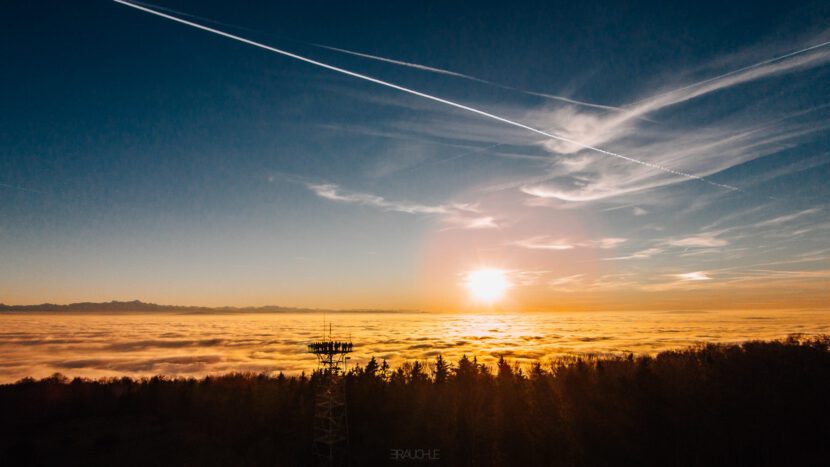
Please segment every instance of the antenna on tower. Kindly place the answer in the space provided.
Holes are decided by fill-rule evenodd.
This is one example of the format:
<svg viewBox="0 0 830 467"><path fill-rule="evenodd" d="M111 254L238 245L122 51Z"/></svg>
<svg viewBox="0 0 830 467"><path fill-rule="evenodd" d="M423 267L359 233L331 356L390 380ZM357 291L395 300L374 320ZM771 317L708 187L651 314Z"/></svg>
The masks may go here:
<svg viewBox="0 0 830 467"><path fill-rule="evenodd" d="M348 354L354 350L351 338L347 341L336 341L331 338L332 332L332 326L330 322L327 337L324 322L324 340L308 344L308 351L317 357L318 363L316 375L320 380L316 393L313 447L313 451L319 465L331 466L347 464L348 432L345 389L345 380L343 373Z"/></svg>

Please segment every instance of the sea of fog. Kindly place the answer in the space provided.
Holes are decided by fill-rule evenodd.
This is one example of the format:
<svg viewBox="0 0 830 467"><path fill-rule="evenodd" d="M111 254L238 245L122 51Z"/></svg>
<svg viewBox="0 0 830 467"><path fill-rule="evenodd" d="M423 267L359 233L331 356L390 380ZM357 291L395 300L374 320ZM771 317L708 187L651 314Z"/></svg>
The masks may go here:
<svg viewBox="0 0 830 467"><path fill-rule="evenodd" d="M405 313L295 314L116 314L0 313L0 384L29 376L39 378L58 372L71 377L146 376L150 375L193 376L239 371L297 373L315 368L315 356L306 353L306 343L322 337L325 319L331 326L335 338L352 339L356 347L349 364L364 363L372 356L387 359L393 366L408 360L431 360L440 354L454 362L464 353L490 364L501 355L518 362L547 361L561 355L651 353L708 342L737 342L753 339L775 339L798 333L807 335L830 334L830 312L815 311L729 312L602 312L462 314Z"/></svg>

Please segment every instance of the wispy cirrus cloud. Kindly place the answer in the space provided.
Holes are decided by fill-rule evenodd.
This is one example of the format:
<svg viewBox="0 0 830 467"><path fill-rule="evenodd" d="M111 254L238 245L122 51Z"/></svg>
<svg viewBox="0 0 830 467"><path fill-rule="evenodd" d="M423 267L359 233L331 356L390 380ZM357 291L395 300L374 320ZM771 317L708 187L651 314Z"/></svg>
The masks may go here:
<svg viewBox="0 0 830 467"><path fill-rule="evenodd" d="M618 237L607 237L599 240L587 243L590 246L597 247L603 249L609 249L614 248L628 241L627 239Z"/></svg>
<svg viewBox="0 0 830 467"><path fill-rule="evenodd" d="M626 242L626 238L611 237L603 238L596 240L570 241L565 239L555 239L544 236L538 236L516 241L511 243L512 245L534 250L544 250L559 251L570 250L576 248L592 248L609 249L614 248Z"/></svg>
<svg viewBox="0 0 830 467"><path fill-rule="evenodd" d="M694 271L694 272L675 274L672 276L682 281L707 281L712 279L706 272L700 271Z"/></svg>
<svg viewBox="0 0 830 467"><path fill-rule="evenodd" d="M530 138L519 128L419 107L429 118L382 122L383 131L431 138L443 144L471 147L447 158L454 163L464 157L481 159L503 145L507 152L524 153L514 164L529 167L528 175L505 174L501 178L481 184L479 190L465 195L506 191L522 197L514 210L504 203L500 210L468 213L450 204L428 205L439 213L449 228L488 229L518 225L521 208L528 206L589 211L593 206L619 218L628 217L630 225L643 216L660 216L680 205L679 213L703 213L725 196L723 191L705 193L687 204L689 192L679 188L655 198L653 191L689 180L683 176L586 150L583 144L614 148L614 152L707 178L766 156L784 154L830 128L823 103L809 108L742 105L731 108L706 97L724 94L739 86L783 76L803 76L805 87L812 77L798 74L830 64L830 51L817 50L764 63L665 92L660 88L644 93L646 97L625 107L625 112L601 113L589 108L565 105L536 108L521 107L501 108L495 113L562 135L581 144L554 139ZM500 244L543 252L567 252L582 248L610 249L622 247L622 253L602 259L615 262L619 273L593 278L576 270L560 278L534 279L528 283L543 283L558 291L600 290L626 287L639 290L677 290L716 286L728 278L714 272L713 264L755 254L743 243L756 235L751 229L770 230L811 219L823 212L820 207L770 216L771 209L784 207L765 196L747 193L757 205L713 219L702 219L703 228L686 225L682 219L667 222L665 233L651 233L627 242L622 236L634 238L632 232L642 232L643 227L613 231L622 237L601 237L597 240L582 240L567 231L546 230L541 221L526 229L502 229ZM767 178L780 177L825 164L817 154L810 162L776 166ZM411 212L414 204L359 198L348 200L391 211ZM743 177L734 185L755 190L765 179L742 168L728 172ZM651 278L636 270L646 264L659 266L672 260L682 273L662 270ZM672 111L698 98L706 105L696 105L696 118L687 118ZM436 161L432 159L415 165L415 170ZM801 226L792 232L806 232L811 226ZM476 201L461 206L478 206ZM401 203L407 208L390 208ZM757 218L763 213L772 218Z"/></svg>
<svg viewBox="0 0 830 467"><path fill-rule="evenodd" d="M819 43L748 65L737 66L731 71L691 83L681 83L667 91L665 86L644 92L645 97L623 107L623 112L600 112L590 108L571 105L536 108L520 107L502 108L490 113L416 92L420 96L486 117L491 120L458 118L456 113L445 113L449 118L433 118L419 122L391 122L383 124L408 134L415 132L447 142L454 140L461 144L489 144L482 150L464 151L447 159L490 153L499 146L510 145L541 148L552 156L541 174L496 183L494 189L518 189L532 197L581 203L608 200L703 177L707 183L733 191L742 189L726 183L709 180L711 176L753 160L789 149L817 133L828 129L829 124L805 125L796 119L824 107L799 109L782 117L753 109L724 113L722 108L715 107L703 124L670 118L658 124L645 119L647 115L658 114L687 102L761 80L790 75L819 68L830 63L829 43ZM537 133L541 138L529 136L524 130ZM635 215L642 215L643 210L635 210Z"/></svg>
<svg viewBox="0 0 830 467"><path fill-rule="evenodd" d="M632 209L632 214L636 216L643 216L648 214L648 212L646 209L639 207L635 207L633 208Z"/></svg>
<svg viewBox="0 0 830 467"><path fill-rule="evenodd" d="M621 130L619 139L614 141L615 146L625 148L619 152L637 154L642 158L665 166L681 167L687 172L710 176L741 164L794 147L799 142L811 135L828 129L827 123L806 127L798 122L781 122L774 120L763 122L752 122L758 117L746 115L742 121L723 121L705 126L697 126L692 129L686 126L656 131L636 123L637 128L632 127ZM551 162L546 175L512 184L523 192L534 197L551 198L569 202L588 202L604 200L687 181L682 177L610 161L598 155L580 151L567 159L557 159ZM602 129L597 131L603 138L607 137ZM562 121L568 121L570 117L562 116Z"/></svg>
<svg viewBox="0 0 830 467"><path fill-rule="evenodd" d="M319 197L333 201L372 207L383 210L411 214L451 214L461 212L477 212L472 206L461 204L443 204L431 205L414 203L390 201L381 196L373 194L356 192L347 192L341 189L338 185L329 183L321 184L308 184L307 188L315 193Z"/></svg>
<svg viewBox="0 0 830 467"><path fill-rule="evenodd" d="M694 237L707 237L713 241L722 240L722 238L714 238L728 234L733 236L752 235L775 235L792 237L819 229L824 223L815 221L822 219L817 217L824 211L824 207L809 208L787 214L782 214L771 218L741 223L732 223L737 219L743 218L770 208L765 204L751 209L731 214L705 227L705 229L717 226L723 226L720 230L702 233ZM708 245L695 245L699 247Z"/></svg>
<svg viewBox="0 0 830 467"><path fill-rule="evenodd" d="M718 237L719 233L711 232L706 232L695 235L678 238L673 238L665 240L665 244L668 245L678 247L696 247L707 248L724 246L730 243L726 240Z"/></svg>
<svg viewBox="0 0 830 467"><path fill-rule="evenodd" d="M547 282L547 286L552 290L559 292L573 292L585 289L591 282L587 279L585 274L575 274L571 275L552 278Z"/></svg>
<svg viewBox="0 0 830 467"><path fill-rule="evenodd" d="M569 106L547 114L551 124L544 126L556 128L568 137L590 145L599 145L619 138L633 129L636 123L634 119L702 96L756 80L797 71L826 64L830 61L830 52L814 48L804 48L805 55L788 54L782 57L778 57L728 73L645 98L628 107L628 112L620 114L590 114ZM579 152L585 148L559 140L549 140L544 145L554 152L564 154Z"/></svg>
<svg viewBox="0 0 830 467"><path fill-rule="evenodd" d="M471 229L475 230L484 229L491 229L500 228L501 225L494 216L468 214L464 212L458 212L446 216L441 220L451 228Z"/></svg>
<svg viewBox="0 0 830 467"><path fill-rule="evenodd" d="M563 240L553 240L543 236L514 241L512 244L526 249L540 250L561 251L574 249L576 245Z"/></svg>
<svg viewBox="0 0 830 467"><path fill-rule="evenodd" d="M603 260L608 261L616 261L636 259L647 259L662 253L666 250L662 248L653 247L638 251L629 255L619 256L615 257L603 258Z"/></svg>
<svg viewBox="0 0 830 467"><path fill-rule="evenodd" d="M830 42L822 42L748 65L667 91L661 90L624 107L622 112L602 113L574 106L564 106L531 110L519 121L529 121L536 128L544 128L556 135L530 144L540 144L551 153L560 155L581 154L579 158L557 159L547 175L533 181L514 184L528 195L574 202L594 201L675 183L690 178L705 177L756 158L782 150L798 138L827 127L805 129L798 125L778 125L780 121L767 122L778 127L771 130L765 124L757 125L757 117L724 126L724 122L691 132L686 128L670 131L660 127L658 131L642 120L646 116L703 96L762 79L780 76L826 65L830 60L830 53L825 48ZM487 131L489 141L501 142L526 137L514 130L503 132ZM471 136L474 132L460 131L440 125L435 128L446 136L453 134ZM613 153L594 149L608 144L623 148ZM636 164L624 164L630 154ZM712 182L712 184L732 189L729 185ZM677 141L681 134L687 141Z"/></svg>
<svg viewBox="0 0 830 467"><path fill-rule="evenodd" d="M585 276L584 274L576 274L567 276L559 277L552 279L548 282L549 285L555 287L576 283L581 281Z"/></svg>
<svg viewBox="0 0 830 467"><path fill-rule="evenodd" d="M756 112L736 112L729 117L715 116L710 124L655 125L638 118L659 112L688 101L762 79L783 76L830 64L830 50L822 49L805 49L798 55L788 54L706 80L646 97L627 107L628 113L603 114L573 107L533 110L528 115L527 120L571 139L593 146L614 147L617 152L660 165L703 176L710 176L735 166L791 147L810 135L828 129L826 124L805 126L797 120L810 112L823 109L822 105L792 112L785 118L769 116ZM634 165L621 164L566 141L549 139L540 143L552 154L571 155L568 159L558 158L552 162L547 175L515 185L528 195L572 202L591 202L685 181L680 177Z"/></svg>
<svg viewBox="0 0 830 467"><path fill-rule="evenodd" d="M482 214L477 207L469 204L454 203L450 204L423 204L389 200L379 195L367 193L346 191L336 184L328 183L310 183L305 186L319 197L332 201L369 207L391 212L396 212L408 214L435 215L440 216L443 222L451 228L472 229L493 229L501 226L495 217Z"/></svg>
<svg viewBox="0 0 830 467"><path fill-rule="evenodd" d="M790 214L781 216L771 219L753 224L752 227L757 228L763 227L776 226L791 222L797 219L819 213L822 208L811 208Z"/></svg>
<svg viewBox="0 0 830 467"><path fill-rule="evenodd" d="M639 250L627 255L604 258L605 261L639 260L648 259L663 253L679 249L691 250L691 254L686 253L682 253L678 256L698 256L702 254L708 254L720 251L719 247L728 245L729 241L719 237L722 232L705 232L697 234L659 239L655 239L650 242L652 246L649 248Z"/></svg>
<svg viewBox="0 0 830 467"><path fill-rule="evenodd" d="M823 65L830 61L830 53L825 48L830 41L815 44L736 69L668 91L650 95L625 107L626 111L603 114L580 112L573 106L541 112L541 116L553 123L541 126L528 124L483 110L325 63L284 50L273 47L122 0L114 0L118 3L152 14L319 67L449 106L546 137L543 145L555 154L570 154L585 151L613 158L640 166L639 170L661 171L665 180L667 174L677 177L697 180L725 189L742 191L736 187L704 178L725 168L714 170L705 168L692 170L682 169L668 163L677 161L672 157L666 160L627 155L601 148L600 145L622 139L636 129L633 125L645 115L708 94L748 82ZM334 47L311 44L330 50L371 59L492 84L486 80L451 71ZM605 197L614 190L601 189L576 197L569 195L572 200L589 200ZM567 200L565 192L550 190L528 189L529 194L542 193ZM578 189L584 193L585 182L579 179ZM560 99L558 96L541 93L532 94ZM571 103L586 104L572 99L563 99ZM517 89L509 86L498 85L511 89Z"/></svg>

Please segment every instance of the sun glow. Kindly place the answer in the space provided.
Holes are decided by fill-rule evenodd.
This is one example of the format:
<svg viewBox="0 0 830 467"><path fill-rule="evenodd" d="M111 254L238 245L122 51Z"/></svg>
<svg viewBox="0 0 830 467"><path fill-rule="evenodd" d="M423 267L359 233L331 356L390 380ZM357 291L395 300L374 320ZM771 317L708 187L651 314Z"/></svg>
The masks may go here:
<svg viewBox="0 0 830 467"><path fill-rule="evenodd" d="M506 275L504 270L491 268L489 269L480 269L467 273L465 284L469 292L473 298L481 302L492 303L502 298L507 290L511 285Z"/></svg>

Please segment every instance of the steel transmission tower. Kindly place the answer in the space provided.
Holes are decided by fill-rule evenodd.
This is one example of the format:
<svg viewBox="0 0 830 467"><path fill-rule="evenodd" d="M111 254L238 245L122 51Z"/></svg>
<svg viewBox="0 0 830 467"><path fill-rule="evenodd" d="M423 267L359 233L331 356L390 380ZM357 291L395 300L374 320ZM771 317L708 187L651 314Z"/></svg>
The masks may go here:
<svg viewBox="0 0 830 467"><path fill-rule="evenodd" d="M345 389L345 379L342 373L347 359L347 355L352 352L353 344L349 341L336 341L331 339L329 330L329 336L320 341L308 344L308 351L316 355L318 360L318 370L320 381L316 389L313 443L313 453L318 466L347 466L348 436L347 411Z"/></svg>

